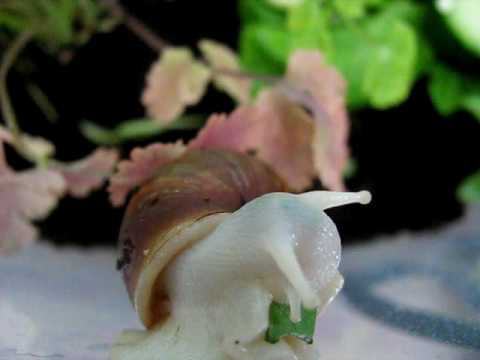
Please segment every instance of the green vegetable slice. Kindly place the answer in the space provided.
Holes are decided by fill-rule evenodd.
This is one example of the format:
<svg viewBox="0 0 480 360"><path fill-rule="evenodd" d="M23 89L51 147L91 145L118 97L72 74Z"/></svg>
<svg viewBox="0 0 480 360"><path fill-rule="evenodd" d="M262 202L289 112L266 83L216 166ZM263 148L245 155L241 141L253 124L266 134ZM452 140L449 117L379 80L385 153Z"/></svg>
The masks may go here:
<svg viewBox="0 0 480 360"><path fill-rule="evenodd" d="M298 338L308 344L312 344L315 327L315 323L317 314L317 309L308 309L302 308L301 320L295 324L290 318L290 309L289 305L272 302L269 312L269 326L266 333L265 340L270 343L273 344L277 343L282 336L293 336Z"/></svg>

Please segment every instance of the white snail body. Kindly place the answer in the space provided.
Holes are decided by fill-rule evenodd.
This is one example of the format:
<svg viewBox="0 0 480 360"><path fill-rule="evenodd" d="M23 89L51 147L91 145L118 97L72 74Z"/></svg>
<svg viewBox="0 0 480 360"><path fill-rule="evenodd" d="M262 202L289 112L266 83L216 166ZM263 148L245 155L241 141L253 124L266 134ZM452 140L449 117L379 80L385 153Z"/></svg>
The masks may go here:
<svg viewBox="0 0 480 360"><path fill-rule="evenodd" d="M315 191L298 195L276 192L257 197L231 213L215 214L215 226L204 220L194 232L205 234L179 253L166 267L158 278L156 293L166 295L169 300L168 313L146 332L125 332L118 339L112 351L112 360L236 360L257 359L280 360L304 360L316 358L318 349L314 345L307 345L295 338L287 336L275 344L267 343L264 339L269 320L269 308L272 301L289 304L291 320L299 321L301 317L301 307L323 309L335 296L342 287L343 279L338 270L341 253L340 239L335 224L323 211L328 208L351 203L367 203L371 200L369 192L347 193ZM183 236L180 231L176 236Z"/></svg>

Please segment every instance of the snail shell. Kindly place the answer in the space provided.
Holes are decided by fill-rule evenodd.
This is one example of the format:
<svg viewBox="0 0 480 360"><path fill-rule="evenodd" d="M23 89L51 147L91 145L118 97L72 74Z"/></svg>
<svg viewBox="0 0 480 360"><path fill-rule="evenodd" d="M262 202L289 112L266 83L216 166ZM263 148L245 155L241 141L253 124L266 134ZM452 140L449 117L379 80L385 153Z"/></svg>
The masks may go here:
<svg viewBox="0 0 480 360"><path fill-rule="evenodd" d="M204 150L190 151L179 159L160 168L155 178L143 186L132 198L126 211L120 231L119 242L120 259L117 266L122 270L128 293L141 321L147 328L151 328L168 313L168 303L160 275L170 261L185 248L210 234L224 218L228 214L235 211L251 200L267 193L285 191L284 183L265 165L253 157L226 151Z"/></svg>

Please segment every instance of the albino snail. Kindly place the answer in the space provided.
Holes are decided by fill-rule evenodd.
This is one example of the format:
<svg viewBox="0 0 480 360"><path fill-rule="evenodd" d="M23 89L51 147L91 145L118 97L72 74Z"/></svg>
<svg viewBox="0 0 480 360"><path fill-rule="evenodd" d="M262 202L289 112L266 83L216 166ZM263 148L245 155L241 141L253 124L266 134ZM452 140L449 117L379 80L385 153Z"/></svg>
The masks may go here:
<svg viewBox="0 0 480 360"><path fill-rule="evenodd" d="M314 359L317 350L314 345L307 345L292 336L284 336L274 345L263 340L269 321L269 308L272 301L290 305L291 321L300 321L302 307L321 309L332 300L342 287L343 279L338 270L341 249L340 240L335 224L322 210L350 203L369 203L370 195L366 190L358 193L314 191L298 195L281 192L286 188L274 173L254 157L223 151L200 150L189 152L180 159L162 167L155 178L141 188L129 204L120 233L121 267L130 297L141 320L149 331L127 331L120 335L112 350L112 360L198 360L259 359L281 360Z"/></svg>

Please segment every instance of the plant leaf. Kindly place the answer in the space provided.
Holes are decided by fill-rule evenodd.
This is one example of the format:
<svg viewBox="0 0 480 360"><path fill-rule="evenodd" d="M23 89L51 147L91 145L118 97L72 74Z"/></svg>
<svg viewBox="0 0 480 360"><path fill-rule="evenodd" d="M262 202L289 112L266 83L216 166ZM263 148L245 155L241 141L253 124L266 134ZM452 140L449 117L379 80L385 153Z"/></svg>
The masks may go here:
<svg viewBox="0 0 480 360"><path fill-rule="evenodd" d="M129 193L135 188L150 180L160 166L178 158L187 150L182 141L168 144L155 143L143 148L134 148L130 154L130 159L121 161L118 164L116 173L112 175L108 189L111 203L115 206L119 206L123 205Z"/></svg>
<svg viewBox="0 0 480 360"><path fill-rule="evenodd" d="M231 76L220 75L217 70L228 70L236 72L240 71L240 64L236 53L225 45L208 39L205 39L200 41L198 46L204 57L213 69L213 81L217 88L224 91L239 103L247 103L250 99L252 85L252 81L250 79Z"/></svg>
<svg viewBox="0 0 480 360"><path fill-rule="evenodd" d="M298 95L292 93L293 98L308 108L313 113L314 130L312 142L313 161L316 172L322 181L323 185L330 189L341 191L345 188L342 177L343 172L348 160L349 153L348 146L349 122L345 104L346 84L343 78L335 68L326 64L322 55L319 51L309 50L297 50L290 58L286 77L289 83L302 92Z"/></svg>
<svg viewBox="0 0 480 360"><path fill-rule="evenodd" d="M440 114L447 116L452 114L457 111L462 109L468 111L478 120L480 120L480 79L469 76L458 72L445 65L438 63L433 69L431 75L428 90L433 103Z"/></svg>
<svg viewBox="0 0 480 360"><path fill-rule="evenodd" d="M89 121L81 122L80 129L83 135L92 142L98 145L117 145L134 140L141 140L160 135L166 132L176 130L191 130L200 128L205 122L204 116L189 114L180 117L171 123L164 125L154 122L150 119L135 119L126 121L118 125L112 129L108 129Z"/></svg>
<svg viewBox="0 0 480 360"><path fill-rule="evenodd" d="M371 57L367 67L363 84L363 88L370 102L375 108L382 109L398 104L404 101L408 96L415 79L417 59L417 36L411 25L399 19L394 20L388 18L380 18L369 24L367 30L369 34L378 44L371 48Z"/></svg>
<svg viewBox="0 0 480 360"><path fill-rule="evenodd" d="M466 203L476 202L480 202L480 170L472 175L466 178L461 184L457 190L457 197L462 201Z"/></svg>
<svg viewBox="0 0 480 360"><path fill-rule="evenodd" d="M240 37L240 57L242 66L249 70L259 73L270 74L282 74L285 70L287 58L290 51L290 40L289 36L283 28L266 24L251 24L244 27L241 32Z"/></svg>
<svg viewBox="0 0 480 360"><path fill-rule="evenodd" d="M319 2L315 0L305 0L299 5L288 10L287 24L287 28L291 38L290 50L291 52L298 49L320 49L329 60L332 56L333 48L331 32L328 26L328 22L330 14L327 8L320 8Z"/></svg>
<svg viewBox="0 0 480 360"><path fill-rule="evenodd" d="M239 12L240 16L245 23L266 23L276 25L282 25L284 21L285 17L285 12L280 10L276 8L270 4L265 0L241 0L237 3L239 4Z"/></svg>
<svg viewBox="0 0 480 360"><path fill-rule="evenodd" d="M266 332L265 339L269 343L274 344L278 342L282 336L293 336L298 338L308 344L312 344L317 314L317 309L307 309L302 306L301 322L293 323L290 318L290 309L289 305L272 302L269 311L269 326Z"/></svg>
<svg viewBox="0 0 480 360"><path fill-rule="evenodd" d="M56 207L58 201L63 195L65 191L65 182L62 176L53 170L35 169L15 172L8 166L4 157L2 141L8 140L9 134L0 128L0 249L0 255L9 254L33 242L37 236L37 231L30 221L42 219L49 214L52 209Z"/></svg>
<svg viewBox="0 0 480 360"><path fill-rule="evenodd" d="M297 191L303 190L310 185L315 175L313 164L311 147L313 128L313 122L309 115L300 107L285 97L272 90L265 90L259 96L255 104L250 106L241 106L228 116L224 115L212 115L195 139L188 144L189 148L203 149L213 148L226 149L254 155L272 167L279 176L284 179L290 188Z"/></svg>
<svg viewBox="0 0 480 360"><path fill-rule="evenodd" d="M84 198L92 191L99 188L111 174L118 160L119 155L116 150L100 148L83 159L68 163L55 163L49 168L55 170L62 175L66 183L67 190L70 195L79 198Z"/></svg>
<svg viewBox="0 0 480 360"><path fill-rule="evenodd" d="M439 113L445 116L450 115L459 109L464 93L464 85L462 79L458 74L442 64L436 64L432 71L431 78L428 88L432 101Z"/></svg>
<svg viewBox="0 0 480 360"><path fill-rule="evenodd" d="M209 69L201 63L195 60L191 52L188 48L169 48L163 52L159 60L153 64L147 76L147 83L141 98L142 102L146 108L148 115L158 122L165 124L170 122L181 115L187 106L196 104L201 98L205 92L211 75Z"/></svg>
<svg viewBox="0 0 480 360"><path fill-rule="evenodd" d="M436 0L435 2L437 10L443 15L448 25L454 34L461 42L464 46L480 56L480 2L476 0L468 0L446 1Z"/></svg>

